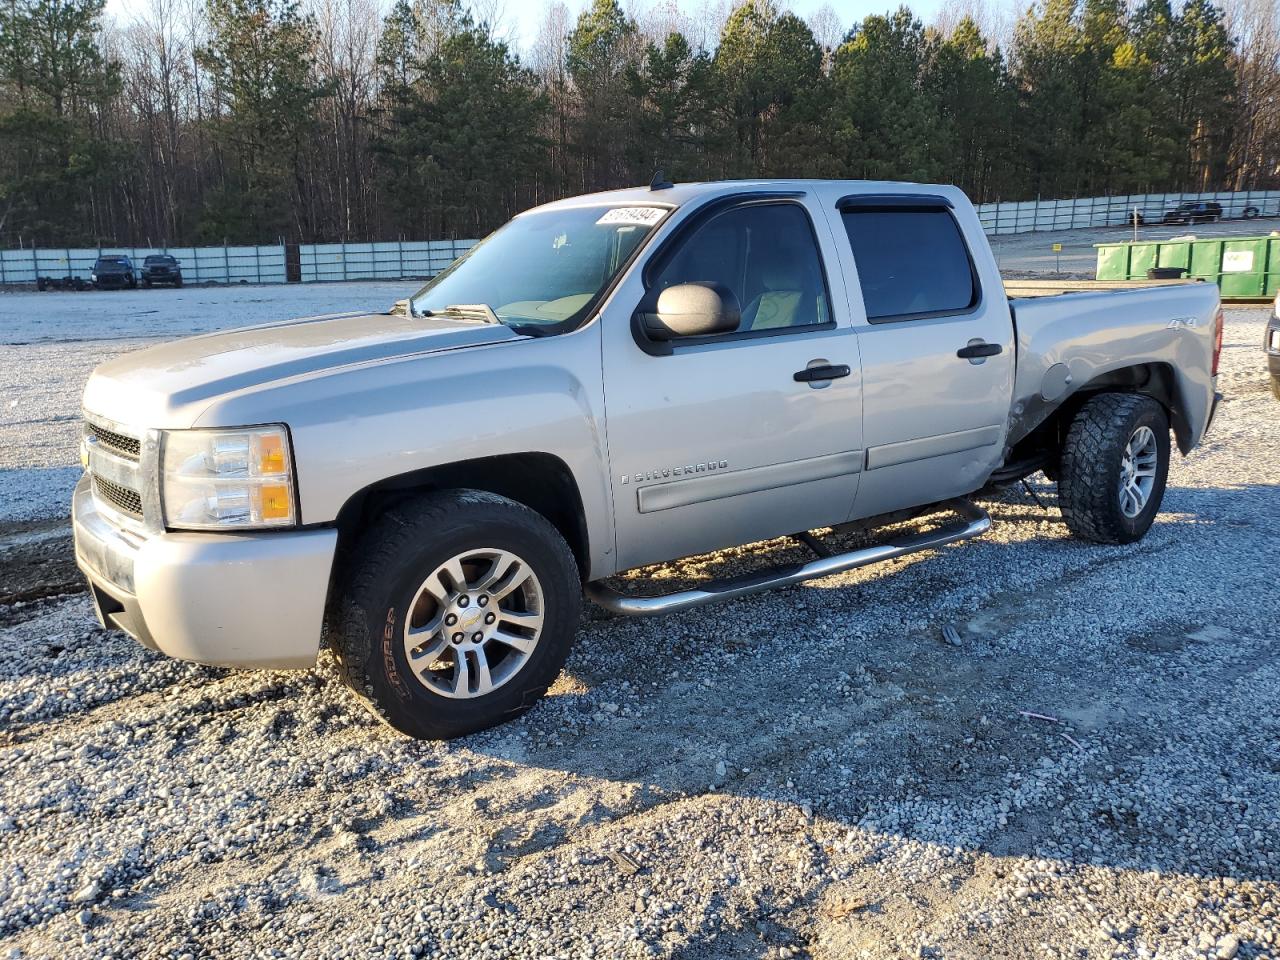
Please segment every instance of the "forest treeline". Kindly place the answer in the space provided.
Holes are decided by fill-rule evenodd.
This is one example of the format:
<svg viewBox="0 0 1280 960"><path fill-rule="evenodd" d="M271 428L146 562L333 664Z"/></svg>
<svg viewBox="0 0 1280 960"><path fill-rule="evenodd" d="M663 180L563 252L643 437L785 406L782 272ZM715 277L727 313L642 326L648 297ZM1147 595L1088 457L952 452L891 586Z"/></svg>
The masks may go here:
<svg viewBox="0 0 1280 960"><path fill-rule="evenodd" d="M480 236L524 207L569 194L647 182L659 167L673 180L765 176L937 180L959 183L977 200L1280 187L1280 5L1274 0L1183 0L1041 0L1020 17L1002 44L970 16L926 26L907 8L844 25L829 6L806 21L770 0L745 0L698 24L670 3L635 20L618 0L596 0L577 18L553 0L524 59L479 16L455 0L398 0L383 13L373 0L172 0L157 0L127 27L105 22L102 0L0 0L0 245L246 243Z"/></svg>

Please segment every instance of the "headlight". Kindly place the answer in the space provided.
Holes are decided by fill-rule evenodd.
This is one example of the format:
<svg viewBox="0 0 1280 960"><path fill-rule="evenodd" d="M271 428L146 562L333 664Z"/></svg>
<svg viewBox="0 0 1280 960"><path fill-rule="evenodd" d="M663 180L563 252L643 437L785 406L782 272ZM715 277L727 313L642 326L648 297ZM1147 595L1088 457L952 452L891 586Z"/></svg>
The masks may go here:
<svg viewBox="0 0 1280 960"><path fill-rule="evenodd" d="M163 513L166 526L185 529L236 529L289 526L295 524L294 483L288 433L283 425L235 429L167 431L162 437L162 493Z"/></svg>
<svg viewBox="0 0 1280 960"><path fill-rule="evenodd" d="M96 273L91 272L90 276L90 280L95 282L97 281L97 277Z"/></svg>

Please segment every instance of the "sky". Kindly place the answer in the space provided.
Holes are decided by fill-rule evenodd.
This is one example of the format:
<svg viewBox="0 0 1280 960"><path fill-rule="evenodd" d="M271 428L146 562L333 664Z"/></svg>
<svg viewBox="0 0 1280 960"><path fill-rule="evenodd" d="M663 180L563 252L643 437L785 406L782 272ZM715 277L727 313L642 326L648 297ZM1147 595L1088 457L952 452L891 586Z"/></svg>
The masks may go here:
<svg viewBox="0 0 1280 960"><path fill-rule="evenodd" d="M498 23L498 33L522 54L527 54L535 39L547 5L547 0L464 0L465 4L479 12L482 17ZM845 29L870 14L885 13L896 8L902 0L777 0L779 8L788 9L807 20L822 7L830 6ZM960 12L983 11L995 13L995 17L978 16L980 24L1006 20L1014 6L1026 6L1030 0L950 0L906 0L913 12L925 23L931 22L943 10L949 8L956 17ZM648 11L673 5L683 14L693 19L699 18L708 7L729 6L733 0L624 0L624 8L639 20ZM150 5L150 0L107 0L106 14L125 24ZM590 0L563 0L569 11L571 23L589 5ZM390 0L379 0L379 6L390 6Z"/></svg>

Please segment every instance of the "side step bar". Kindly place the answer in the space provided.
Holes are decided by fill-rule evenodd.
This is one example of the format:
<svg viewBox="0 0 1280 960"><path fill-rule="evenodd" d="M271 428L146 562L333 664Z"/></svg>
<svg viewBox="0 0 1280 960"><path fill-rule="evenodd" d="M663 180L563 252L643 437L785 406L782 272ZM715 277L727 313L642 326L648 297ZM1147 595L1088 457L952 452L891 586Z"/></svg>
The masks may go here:
<svg viewBox="0 0 1280 960"><path fill-rule="evenodd" d="M981 535L991 527L991 520L986 512L968 501L956 500L942 505L958 514L963 519L940 527L903 536L882 544L824 557L799 565L789 565L708 583L699 588L656 597L638 597L620 593L597 581L586 584L585 593L591 601L615 613L636 616L663 614L736 598L881 562Z"/></svg>

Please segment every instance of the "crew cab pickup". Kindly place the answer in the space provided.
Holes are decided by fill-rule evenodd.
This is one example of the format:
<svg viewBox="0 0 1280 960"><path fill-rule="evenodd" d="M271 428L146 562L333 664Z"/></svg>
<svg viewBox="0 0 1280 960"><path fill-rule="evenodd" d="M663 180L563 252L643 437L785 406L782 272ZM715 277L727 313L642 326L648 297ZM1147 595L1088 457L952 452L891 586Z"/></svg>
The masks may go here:
<svg viewBox="0 0 1280 960"><path fill-rule="evenodd" d="M972 204L955 187L881 182L769 181L653 186L561 200L520 214L389 313L326 316L204 335L128 354L99 366L85 386L84 476L73 499L76 552L104 622L171 656L235 667L308 668L327 644L351 688L393 727L416 737L447 737L482 729L527 710L560 672L577 628L583 585L591 600L621 614L656 614L784 585L982 534L991 521L968 495L1042 471L1057 483L1065 524L1082 539L1119 544L1143 537L1160 507L1173 443L1185 455L1201 441L1214 415L1222 320L1216 285L1198 283L1009 300ZM627 569L791 534L814 549L814 560L665 594L622 589L612 576ZM916 520L917 532L842 553L825 530Z"/></svg>

